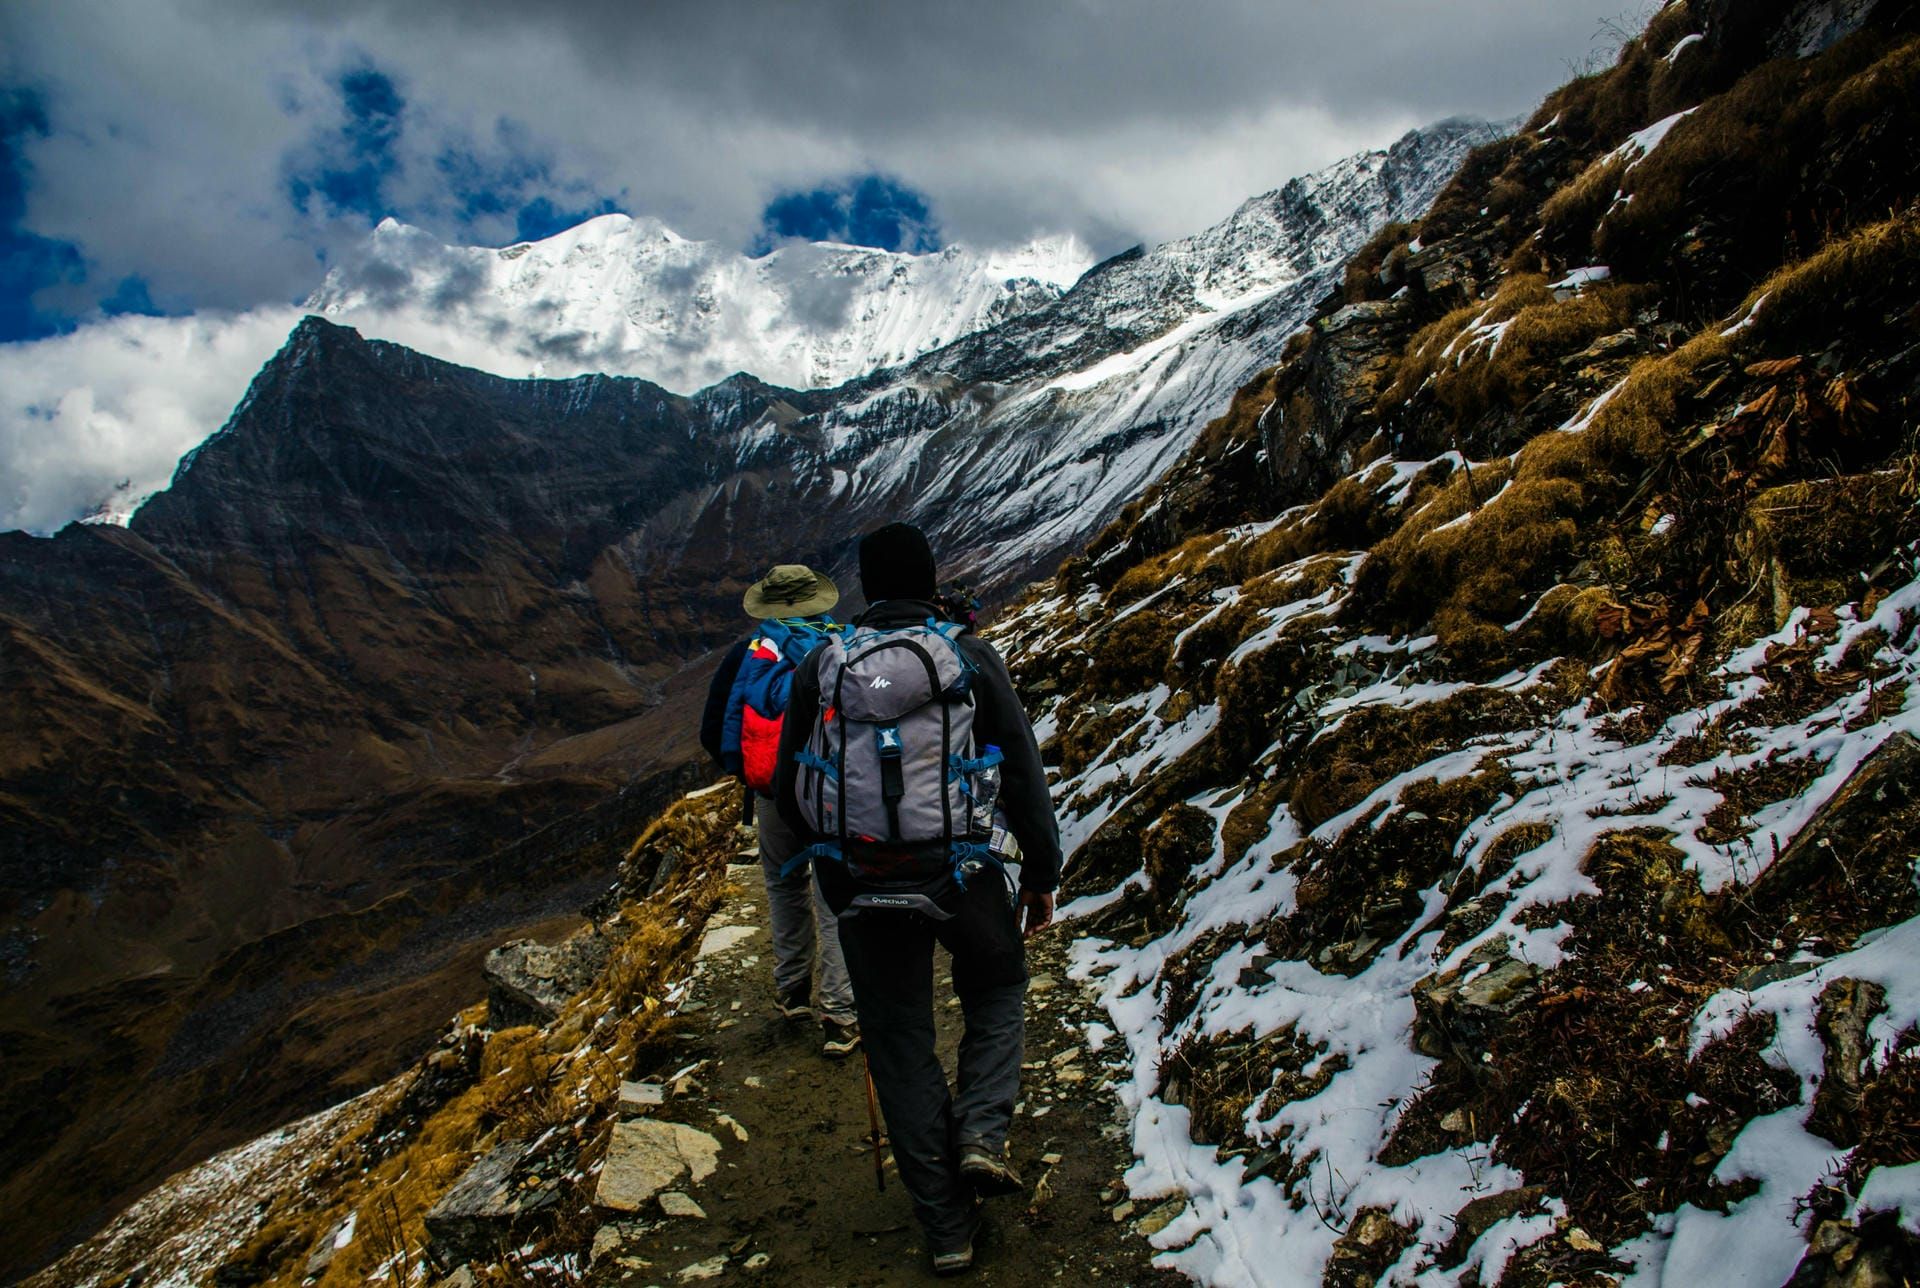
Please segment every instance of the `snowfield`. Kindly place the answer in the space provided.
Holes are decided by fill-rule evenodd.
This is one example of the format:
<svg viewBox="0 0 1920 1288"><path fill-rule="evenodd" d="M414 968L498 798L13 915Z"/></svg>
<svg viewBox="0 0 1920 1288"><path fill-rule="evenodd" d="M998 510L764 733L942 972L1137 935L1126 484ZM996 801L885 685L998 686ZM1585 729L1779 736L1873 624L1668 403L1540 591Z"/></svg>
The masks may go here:
<svg viewBox="0 0 1920 1288"><path fill-rule="evenodd" d="M913 359L951 341L1058 298L1094 262L1090 251L1071 235L1036 240L1024 246L978 252L958 246L919 255L830 243L791 243L755 259L715 243L684 239L657 220L610 213L540 241L498 249L446 246L422 230L388 219L376 228L356 261L334 269L305 305L309 311L436 356L454 356L476 337L490 337L497 356L482 366L503 374L561 377L591 373L635 375L687 394L744 370L771 384L795 388L829 387ZM510 354L518 358L519 371L500 370Z"/></svg>

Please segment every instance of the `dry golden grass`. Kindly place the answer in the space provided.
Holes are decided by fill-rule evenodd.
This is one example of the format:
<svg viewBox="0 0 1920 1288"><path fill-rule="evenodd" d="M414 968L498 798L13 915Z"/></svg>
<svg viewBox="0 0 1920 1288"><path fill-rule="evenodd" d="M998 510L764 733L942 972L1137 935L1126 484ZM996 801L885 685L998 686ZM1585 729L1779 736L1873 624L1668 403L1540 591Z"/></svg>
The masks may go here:
<svg viewBox="0 0 1920 1288"><path fill-rule="evenodd" d="M1583 146L1610 149L1631 132L1696 100L1701 82L1697 56L1667 63L1666 56L1682 37L1701 29L1701 22L1683 0L1663 7L1649 22L1644 31L1624 43L1613 67L1574 79L1549 95L1525 127L1531 133L1554 121L1554 133Z"/></svg>
<svg viewBox="0 0 1920 1288"><path fill-rule="evenodd" d="M1599 506L1615 500L1682 437L1693 415L1684 403L1699 387L1702 368L1721 365L1733 350L1733 341L1711 330L1672 353L1639 361L1581 432L1547 432L1530 441L1511 462L1475 469L1471 484L1463 471L1371 550L1355 581L1365 601L1384 605L1397 621L1416 626L1429 617L1444 646L1465 660L1498 661L1512 641L1501 625L1519 616L1543 573L1568 566L1583 538L1584 524Z"/></svg>
<svg viewBox="0 0 1920 1288"><path fill-rule="evenodd" d="M1608 263L1626 275L1670 282L1680 300L1693 299L1704 312L1723 308L1750 283L1753 269L1806 253L1823 242L1885 214L1912 196L1910 139L1919 123L1920 37L1859 33L1808 60L1783 59L1757 67L1675 126L1656 149L1633 165L1619 186L1632 200L1608 207L1593 227L1590 239L1592 262ZM1703 213L1712 216L1717 261L1692 260L1687 253ZM1716 176L1714 205L1704 204L1701 176Z"/></svg>
<svg viewBox="0 0 1920 1288"><path fill-rule="evenodd" d="M1541 220L1548 244L1572 249L1587 244L1595 228L1617 200L1627 169L1628 159L1610 151L1594 159L1575 179L1559 188L1542 206Z"/></svg>
<svg viewBox="0 0 1920 1288"><path fill-rule="evenodd" d="M1107 599L1108 609L1115 611L1164 588L1175 574L1190 575L1206 565L1207 558L1225 539L1220 533L1202 533L1192 537L1173 549L1134 565L1116 582Z"/></svg>
<svg viewBox="0 0 1920 1288"><path fill-rule="evenodd" d="M1851 129L1881 112L1888 103L1920 101L1920 39L1909 37L1895 42L1884 55L1862 70L1847 78L1826 101L1824 115L1827 126L1834 131Z"/></svg>
<svg viewBox="0 0 1920 1288"><path fill-rule="evenodd" d="M1395 221L1384 226L1349 260L1344 273L1343 297L1349 303L1377 298L1383 294L1379 277L1382 271L1397 260L1403 261L1407 256L1407 246L1419 233L1419 224Z"/></svg>
<svg viewBox="0 0 1920 1288"><path fill-rule="evenodd" d="M626 931L596 985L572 1001L552 1027L506 1029L488 1035L476 1082L430 1115L403 1147L363 1169L370 1142L359 1135L343 1140L310 1170L326 1201L300 1211L301 1195L291 1187L243 1254L257 1265L271 1252L272 1284L300 1284L307 1250L349 1212L359 1212L363 1228L397 1230L393 1239L360 1239L342 1249L319 1283L336 1288L362 1283L396 1240L417 1252L425 1243L424 1216L481 1153L493 1146L585 1117L591 1122L606 1117L636 1051L669 1021L660 999L685 973L708 918L722 895L732 839L731 795L717 793L680 800L646 830L629 852L636 858L648 847L673 848L680 857L661 890L620 913ZM598 1146L590 1126L582 1161Z"/></svg>
<svg viewBox="0 0 1920 1288"><path fill-rule="evenodd" d="M1422 330L1410 346L1375 410L1385 416L1428 385L1466 438L1478 416L1497 406L1519 407L1560 376L1559 359L1578 352L1600 337L1627 327L1648 289L1618 282L1596 285L1558 300L1539 273L1510 274L1490 301L1457 309ZM1496 337L1489 329L1502 326Z"/></svg>
<svg viewBox="0 0 1920 1288"><path fill-rule="evenodd" d="M1740 312L1752 315L1757 340L1796 347L1803 341L1824 345L1845 328L1876 324L1889 295L1910 303L1915 286L1920 284L1920 217L1910 210L1835 239L1804 260L1780 268L1750 294Z"/></svg>

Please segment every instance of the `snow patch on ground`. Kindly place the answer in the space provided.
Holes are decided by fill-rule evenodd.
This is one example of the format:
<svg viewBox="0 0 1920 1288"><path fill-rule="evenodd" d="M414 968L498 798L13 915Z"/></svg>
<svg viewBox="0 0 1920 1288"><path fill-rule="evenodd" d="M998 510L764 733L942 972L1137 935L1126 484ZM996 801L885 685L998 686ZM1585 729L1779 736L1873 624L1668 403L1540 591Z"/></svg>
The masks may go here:
<svg viewBox="0 0 1920 1288"><path fill-rule="evenodd" d="M1475 1242L1464 1265L1442 1272L1433 1261L1466 1201L1522 1184L1478 1142L1389 1167L1378 1160L1405 1104L1436 1064L1412 1044L1413 985L1503 936L1514 955L1546 970L1559 963L1567 927L1541 912L1596 889L1580 864L1599 837L1629 824L1667 833L1707 892L1755 879L1864 760L1896 730L1920 735L1920 697L1870 723L1868 687L1837 687L1826 707L1779 727L1748 726L1749 739L1698 764L1663 766L1670 750L1762 692L1769 651L1803 641L1810 620L1803 610L1779 630L1738 651L1708 677L1726 696L1675 716L1638 742L1580 703L1547 714L1532 728L1470 741L1385 782L1356 806L1307 833L1281 803L1261 839L1231 864L1219 852L1196 865L1193 888L1174 928L1136 947L1089 936L1076 943L1073 974L1094 981L1131 1065L1120 1094L1131 1115L1136 1164L1126 1179L1136 1200L1185 1195L1187 1210L1153 1238L1163 1264L1208 1285L1318 1285L1344 1220L1366 1206L1384 1208L1416 1238L1381 1283L1451 1285L1472 1267L1489 1283L1517 1250L1552 1230L1560 1205L1500 1222ZM1684 1207L1614 1253L1636 1266L1635 1283L1783 1282L1806 1248L1796 1203L1841 1153L1804 1127L1822 1049L1810 1026L1820 987L1844 975L1885 984L1890 1008L1871 1028L1882 1059L1898 1031L1920 1020L1920 918L1792 980L1709 999L1696 1016L1696 1044L1706 1043L1755 1010L1777 1015L1779 1036L1767 1056L1802 1079L1807 1102L1748 1123L1719 1168L1722 1179L1761 1178L1761 1189L1723 1214ZM1456 855L1463 870L1480 864L1500 834L1518 823L1544 823L1552 834L1482 893L1509 896L1491 925L1441 954L1435 918L1446 907L1445 881L1419 893L1425 910L1352 978L1294 960L1256 962L1264 924L1295 912L1296 876L1277 861L1300 841L1332 842L1393 808L1408 783L1471 775L1491 760L1502 762L1517 784L1463 831ZM1320 1051L1310 1069L1338 1069L1318 1094L1265 1111L1256 1097L1246 1119L1250 1137L1311 1161L1310 1178L1292 1192L1192 1139L1189 1110L1160 1099L1161 1070L1172 1053L1193 1037L1263 1036L1287 1029ZM1168 724L1151 715L1170 697L1164 686L1115 707L1144 713L1081 773L1058 784L1069 855L1116 813L1143 778L1194 748L1218 720L1211 706ZM1750 835L1728 845L1700 838L1702 821L1722 799L1715 777L1767 763L1806 760L1818 769L1809 789L1756 811ZM1843 608L1822 654L1830 666L1872 630L1885 633L1878 660L1897 672L1877 682L1882 693L1903 680L1920 696L1920 657L1914 650L1920 581L1889 595L1868 618ZM1322 703L1314 714L1323 731L1363 707L1413 708L1482 687L1550 699L1549 662L1478 686L1399 673ZM1205 937L1239 930L1243 941L1219 951L1180 1015L1168 1015L1167 965ZM1343 584L1272 608L1232 656L1241 658L1338 602ZM1909 1222L1920 1221L1920 1167L1877 1171L1859 1204L1899 1208ZM1110 891L1066 905L1064 918L1090 917L1146 883L1138 872ZM1370 467L1378 491L1403 490L1425 461ZM1357 636L1335 646L1343 656L1371 655L1395 646L1383 637ZM1192 800L1219 821L1243 794L1227 790ZM1211 617L1242 592L1216 591ZM1618 385L1582 413L1587 421Z"/></svg>

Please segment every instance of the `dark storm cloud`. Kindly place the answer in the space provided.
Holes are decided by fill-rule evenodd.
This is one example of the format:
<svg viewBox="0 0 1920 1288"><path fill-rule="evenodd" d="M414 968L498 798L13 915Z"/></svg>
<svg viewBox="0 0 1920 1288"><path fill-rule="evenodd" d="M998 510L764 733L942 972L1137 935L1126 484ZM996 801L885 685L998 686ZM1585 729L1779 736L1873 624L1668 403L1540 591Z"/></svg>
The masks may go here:
<svg viewBox="0 0 1920 1288"><path fill-rule="evenodd" d="M840 186L881 175L925 215L900 207L893 232L825 231L859 241L1009 243L1043 232L1076 231L1101 250L1193 232L1285 178L1444 115L1520 113L1594 50L1599 19L1619 15L1619 0L1358 0L1190 0L978 0L965 4L862 0L708 0L640 5L618 0L94 0L84 5L0 6L0 85L34 86L50 128L21 139L27 185L18 232L76 248L96 300L137 275L159 300L230 306L300 298L380 214L392 213L448 240L498 245L541 236L610 208L657 216L681 233L747 248L782 226L812 236Z"/></svg>
<svg viewBox="0 0 1920 1288"><path fill-rule="evenodd" d="M446 41L487 32L531 32L567 39L585 65L610 79L673 84L684 96L748 112L793 114L853 133L910 128L925 120L1083 131L1130 120L1206 119L1243 111L1249 102L1274 97L1321 104L1341 113L1409 112L1422 119L1462 111L1510 113L1590 51L1603 20L1632 17L1620 3L1557 3L1544 0L1363 0L1338 4L1315 0L1070 0L1064 3L988 0L959 4L866 0L706 0L638 6L627 0L527 0L481 4L458 0L218 0L236 16L265 9L316 18L351 12Z"/></svg>

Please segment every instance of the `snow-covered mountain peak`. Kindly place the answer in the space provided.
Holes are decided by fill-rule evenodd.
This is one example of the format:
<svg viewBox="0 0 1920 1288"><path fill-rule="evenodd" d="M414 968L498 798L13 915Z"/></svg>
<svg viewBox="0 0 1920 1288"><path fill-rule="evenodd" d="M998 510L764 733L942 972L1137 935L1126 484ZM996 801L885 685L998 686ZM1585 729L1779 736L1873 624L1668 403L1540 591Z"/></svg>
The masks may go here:
<svg viewBox="0 0 1920 1288"><path fill-rule="evenodd" d="M523 374L559 376L598 372L639 376L689 392L742 369L771 382L802 388L835 385L902 362L1057 299L1094 262L1089 248L1072 236L1039 238L1023 246L977 251L960 245L916 255L834 243L787 242L756 259L716 243L685 238L655 218L614 213L595 217L547 238L500 248L456 247L392 218L383 220L352 260L333 269L306 307L374 335L455 359L469 359L480 340L524 358Z"/></svg>

